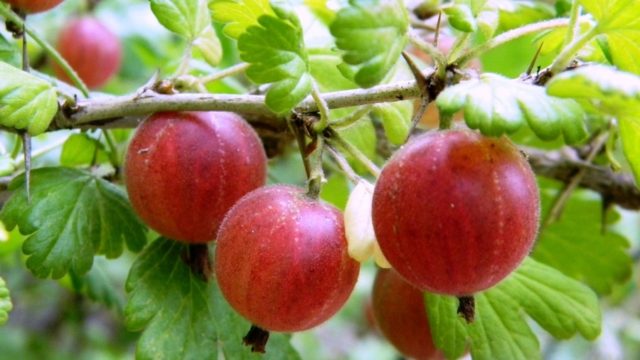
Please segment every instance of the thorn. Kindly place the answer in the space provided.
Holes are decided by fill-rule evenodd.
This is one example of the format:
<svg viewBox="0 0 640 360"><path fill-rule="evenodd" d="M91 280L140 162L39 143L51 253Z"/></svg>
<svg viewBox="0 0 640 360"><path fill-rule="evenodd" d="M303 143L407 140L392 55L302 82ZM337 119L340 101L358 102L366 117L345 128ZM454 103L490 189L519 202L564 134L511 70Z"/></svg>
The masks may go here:
<svg viewBox="0 0 640 360"><path fill-rule="evenodd" d="M537 50L532 59L531 64L530 62L528 69L527 67L526 75L530 75L540 54L542 48L544 44L544 42L541 42Z"/></svg>
<svg viewBox="0 0 640 360"><path fill-rule="evenodd" d="M405 142L408 140L420 121L427 109L428 104L431 100L429 95L427 78L423 74L407 52L403 51L402 55L410 69L415 79L420 90L421 95L420 106L416 112L414 113L409 131L405 140Z"/></svg>
<svg viewBox="0 0 640 360"><path fill-rule="evenodd" d="M438 45L439 38L441 27L442 10L438 14L437 22L435 31L434 46L437 47Z"/></svg>
<svg viewBox="0 0 640 360"><path fill-rule="evenodd" d="M26 131L21 133L23 144L23 149L25 169L25 183L26 189L27 203L30 203L31 199L30 187L31 183L31 154L32 150L31 143L31 137Z"/></svg>

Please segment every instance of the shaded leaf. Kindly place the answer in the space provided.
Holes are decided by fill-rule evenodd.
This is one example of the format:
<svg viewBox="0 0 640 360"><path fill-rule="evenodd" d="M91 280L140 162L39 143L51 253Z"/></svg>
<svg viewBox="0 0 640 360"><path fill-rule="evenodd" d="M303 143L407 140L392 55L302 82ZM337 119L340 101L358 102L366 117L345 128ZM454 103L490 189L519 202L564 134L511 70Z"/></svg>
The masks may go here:
<svg viewBox="0 0 640 360"><path fill-rule="evenodd" d="M341 67L342 72L362 87L371 87L381 82L398 60L407 40L407 32L409 23L407 11L402 1L396 0L364 1L350 0L350 6L341 9L329 29L336 40L336 46L343 51L342 59L344 63Z"/></svg>
<svg viewBox="0 0 640 360"><path fill-rule="evenodd" d="M578 280L583 281L599 293L606 294L611 293L613 285L625 282L631 276L632 260L627 251L629 245L626 239L615 233L602 228L602 207L600 199L592 196L584 191L576 191L567 202L562 217L551 225L545 227L540 235L533 252L532 257L538 261L554 267L566 275ZM557 194L554 187L543 186L541 193L543 208L548 209Z"/></svg>
<svg viewBox="0 0 640 360"><path fill-rule="evenodd" d="M620 135L623 147L623 151L626 159L631 166L636 181L636 185L640 187L640 120L636 117L627 116L629 117L622 117L618 119Z"/></svg>
<svg viewBox="0 0 640 360"><path fill-rule="evenodd" d="M220 352L228 359L297 359L298 355L288 343L288 337L282 334L272 334L268 343L265 356L251 354L249 348L242 345L242 338L250 328L250 324L234 312L225 301L214 281L206 282L192 272L182 259L189 246L172 240L160 238L151 244L136 260L131 269L126 284L128 299L125 309L125 324L130 330L142 332L136 351L136 357L140 359L217 359Z"/></svg>
<svg viewBox="0 0 640 360"><path fill-rule="evenodd" d="M390 142L395 145L400 145L405 142L409 133L411 126L411 120L413 109L413 101L404 101L400 102L378 104L373 108L372 115L377 117L381 121L387 137Z"/></svg>
<svg viewBox="0 0 640 360"><path fill-rule="evenodd" d="M80 133L69 136L63 145L60 157L60 161L61 165L70 167L77 166L85 166L90 165L95 162L97 164L110 162L109 161L108 155L102 143L86 134L87 133Z"/></svg>
<svg viewBox="0 0 640 360"><path fill-rule="evenodd" d="M10 182L9 189L14 192L0 213L0 217L9 230L18 225L21 233L30 235L23 244L23 251L28 257L25 265L38 277L60 278L70 270L79 275L87 273L92 266L94 255L103 254L110 258L121 256L125 243L131 251L140 251L146 243L145 229L133 212L123 190L116 186L87 172L65 168L40 168L32 171L31 188L31 202L27 201L23 175Z"/></svg>
<svg viewBox="0 0 640 360"><path fill-rule="evenodd" d="M463 32L472 32L476 31L477 27L476 20L469 6L464 4L459 3L451 6L444 7L443 10L446 15L447 15L450 25L454 28Z"/></svg>
<svg viewBox="0 0 640 360"><path fill-rule="evenodd" d="M0 277L0 325L5 324L8 319L9 312L11 311L13 307L10 296L9 290L6 285L5 281Z"/></svg>

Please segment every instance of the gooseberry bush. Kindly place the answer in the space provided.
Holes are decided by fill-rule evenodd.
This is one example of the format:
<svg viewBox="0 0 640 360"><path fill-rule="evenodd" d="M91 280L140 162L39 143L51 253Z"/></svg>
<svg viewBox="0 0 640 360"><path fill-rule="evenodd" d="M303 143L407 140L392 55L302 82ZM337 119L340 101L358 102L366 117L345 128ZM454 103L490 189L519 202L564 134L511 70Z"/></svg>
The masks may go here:
<svg viewBox="0 0 640 360"><path fill-rule="evenodd" d="M569 353L572 357L639 358L637 285L632 273L637 252L640 193L640 2L631 0L515 1L489 0L304 0L115 0L1 1L0 16L5 23L0 37L0 357L31 358L54 357L170 359L249 358L299 359L394 358L400 354L417 358L534 359Z"/></svg>

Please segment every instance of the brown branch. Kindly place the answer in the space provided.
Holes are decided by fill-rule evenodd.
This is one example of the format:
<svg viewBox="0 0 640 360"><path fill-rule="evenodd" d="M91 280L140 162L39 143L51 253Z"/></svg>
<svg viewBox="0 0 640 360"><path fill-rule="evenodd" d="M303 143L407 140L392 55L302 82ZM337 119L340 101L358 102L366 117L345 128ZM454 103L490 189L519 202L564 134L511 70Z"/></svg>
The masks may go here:
<svg viewBox="0 0 640 360"><path fill-rule="evenodd" d="M560 150L548 152L533 148L521 148L528 156L529 162L536 173L541 176L567 183L571 182L578 172L583 171L584 175L579 184L580 187L589 189L598 193L605 199L627 209L634 210L640 210L640 190L635 184L633 176L626 172L615 172L608 167L590 164L582 159L574 149L567 147Z"/></svg>

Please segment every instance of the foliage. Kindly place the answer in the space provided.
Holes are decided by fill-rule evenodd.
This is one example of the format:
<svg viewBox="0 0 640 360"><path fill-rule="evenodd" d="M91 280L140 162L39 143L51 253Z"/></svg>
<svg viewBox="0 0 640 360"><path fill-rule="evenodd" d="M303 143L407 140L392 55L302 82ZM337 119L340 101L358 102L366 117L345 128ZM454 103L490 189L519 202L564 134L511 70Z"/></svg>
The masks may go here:
<svg viewBox="0 0 640 360"><path fill-rule="evenodd" d="M269 182L305 185L307 172L325 171L319 197L347 211L350 235L367 241L352 244L361 259L373 256L379 264L387 265L370 230L369 197L357 184L374 183L378 169L407 140L414 125L424 132L424 123L413 124L421 93L437 97L421 122L472 128L488 136L511 136L526 152L534 147L546 151L552 168L539 173L563 183L539 179L544 220L559 205L561 217L541 224L536 246L518 270L495 287L476 295L476 320L468 325L457 314L458 299L425 293L435 344L451 359L469 352L474 359L536 359L558 347L578 358L588 348L596 358L599 347L583 341L557 342L577 336L596 342L605 318L636 302L640 294L631 276L637 254L637 211L622 211L615 205L633 175L640 185L640 4L633 0L594 0L530 1L484 0L424 1L423 14L400 0L296 1L238 0L102 0L91 11L86 0L67 0L50 12L27 17L27 53L32 69L21 71L22 44L4 25L0 31L0 326L0 347L8 358L129 357L132 348L138 358L258 358L241 341L251 324L236 314L223 298L212 275L194 259L196 248L149 233L133 212L122 184L122 164L132 130L112 127L131 127L150 113L160 110L233 110L244 114L261 136L270 155ZM53 79L51 63L61 60L51 46L61 23L83 10L93 12L120 36L124 48L123 68L105 87L84 100L77 88ZM361 301L368 296L374 265L371 260L362 264L362 276L349 305L325 327L298 335L272 334L265 357L283 359L308 358L312 353L325 358L368 358L393 351L362 325ZM607 325L629 359L639 357L640 342L620 328L638 320L637 312L625 314L625 325ZM33 136L33 171L22 155L22 132ZM20 28L20 17L0 1L0 16L11 28ZM408 51L423 73L417 86L401 55ZM441 12L438 47L434 42L437 19ZM572 181L597 191L573 188ZM477 55L484 63L468 66ZM24 319L25 311L32 313L32 324ZM540 43L540 57L531 62ZM446 61L447 68L432 68Z"/></svg>

